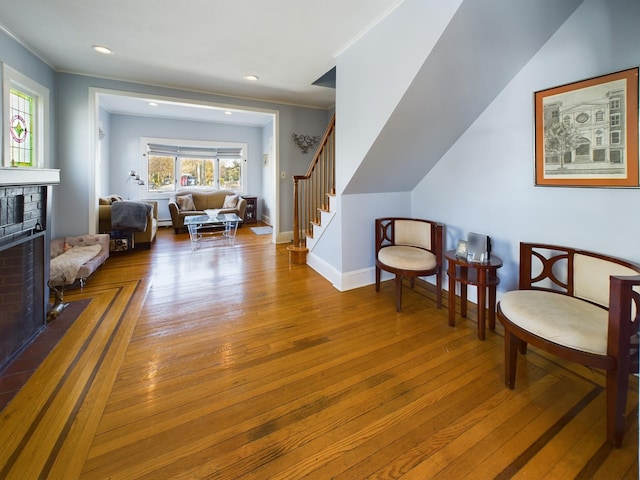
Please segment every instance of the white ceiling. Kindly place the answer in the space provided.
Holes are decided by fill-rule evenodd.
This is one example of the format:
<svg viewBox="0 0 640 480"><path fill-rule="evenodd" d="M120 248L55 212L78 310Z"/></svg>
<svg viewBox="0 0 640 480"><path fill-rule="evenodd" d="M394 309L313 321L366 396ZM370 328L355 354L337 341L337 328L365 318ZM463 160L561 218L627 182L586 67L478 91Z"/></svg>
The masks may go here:
<svg viewBox="0 0 640 480"><path fill-rule="evenodd" d="M21 0L17 2L0 1L0 25L10 34L57 71L74 73L223 95L320 108L331 108L335 101L335 90L311 84L335 66L335 56L400 4L403 0L59 0ZM178 106L162 104L147 114L149 97L133 103L109 96L101 97L101 104L114 113L130 113L167 116L182 115ZM115 52L107 57L94 52L91 45L106 45ZM241 112L235 112L224 120L236 124L240 119ZM249 82L242 77L252 73L259 77L258 82ZM197 113L209 119L213 112L200 108ZM257 117L245 119L249 123L265 123Z"/></svg>

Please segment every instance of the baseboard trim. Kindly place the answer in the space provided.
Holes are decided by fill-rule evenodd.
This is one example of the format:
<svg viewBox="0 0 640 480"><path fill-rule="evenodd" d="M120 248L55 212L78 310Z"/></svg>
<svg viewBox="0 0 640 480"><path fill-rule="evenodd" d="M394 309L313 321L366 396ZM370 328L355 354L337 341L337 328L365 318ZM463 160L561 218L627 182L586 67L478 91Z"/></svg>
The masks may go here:
<svg viewBox="0 0 640 480"><path fill-rule="evenodd" d="M340 291L345 291L366 286L375 284L375 267L369 267L344 273L340 272L334 267L322 259L310 252L307 257L307 264L331 283L334 287ZM381 281L386 281L394 279L393 275L384 271L381 274ZM418 278L417 280L429 286L435 287L435 285L424 279ZM446 293L446 285L443 285L443 293Z"/></svg>

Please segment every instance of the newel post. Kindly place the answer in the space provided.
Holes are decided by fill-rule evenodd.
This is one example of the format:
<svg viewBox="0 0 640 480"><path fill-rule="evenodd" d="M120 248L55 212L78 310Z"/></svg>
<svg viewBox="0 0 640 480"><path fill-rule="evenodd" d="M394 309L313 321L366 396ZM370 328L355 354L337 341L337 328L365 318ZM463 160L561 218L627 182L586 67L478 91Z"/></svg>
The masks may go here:
<svg viewBox="0 0 640 480"><path fill-rule="evenodd" d="M306 255L308 251L305 245L301 245L300 232L299 205L299 188L298 184L299 180L298 176L293 176L294 186L293 196L294 200L293 225L293 244L287 247L289 254L289 259L290 263L299 264L306 264Z"/></svg>

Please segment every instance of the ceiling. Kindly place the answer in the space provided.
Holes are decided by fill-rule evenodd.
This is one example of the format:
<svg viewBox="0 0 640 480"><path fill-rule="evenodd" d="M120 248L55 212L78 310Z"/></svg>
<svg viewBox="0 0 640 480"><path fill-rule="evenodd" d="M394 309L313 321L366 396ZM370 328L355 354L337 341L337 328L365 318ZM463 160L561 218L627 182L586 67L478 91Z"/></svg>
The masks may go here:
<svg viewBox="0 0 640 480"><path fill-rule="evenodd" d="M20 2L0 2L0 26L57 71L80 74L215 94L326 109L335 105L335 89L312 84L335 67L335 56L400 4L403 0L136 0L20 0ZM168 116L193 116L178 105L169 106L166 102L149 111L149 97L132 103L129 97L126 102L113 96L105 96L100 103L113 113L126 113ZM113 55L100 55L92 49L92 45L102 45L113 49ZM229 123L240 123L240 111L222 117ZM214 111L201 108L194 115L204 115L209 121ZM246 81L244 75L257 74L259 81ZM263 123L259 117L246 119L247 123ZM216 110L215 115L224 115L224 111Z"/></svg>

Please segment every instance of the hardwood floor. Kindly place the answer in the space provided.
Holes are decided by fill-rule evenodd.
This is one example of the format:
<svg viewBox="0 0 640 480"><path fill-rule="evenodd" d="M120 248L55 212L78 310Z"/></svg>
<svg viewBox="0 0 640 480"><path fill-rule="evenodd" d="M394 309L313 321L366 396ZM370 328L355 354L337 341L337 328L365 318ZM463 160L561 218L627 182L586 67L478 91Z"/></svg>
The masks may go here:
<svg viewBox="0 0 640 480"><path fill-rule="evenodd" d="M162 229L151 250L113 256L90 278L85 289L67 292L66 300L91 299L89 304L31 378L0 414L0 479L232 479L501 478L565 479L570 478L638 478L638 381L633 376L628 403L627 431L622 449L611 450L605 442L603 374L577 365L565 364L532 349L519 363L516 390L508 390L503 383L503 339L500 332L488 332L486 341L477 340L475 323L459 318L455 329L447 325L447 308L436 309L432 289L423 283L404 292L402 313L395 312L394 282L384 282L378 295L373 285L341 293L307 265L289 265L286 245L272 245L270 235L257 236L244 226L232 246L216 245L192 251L186 234L174 235L173 229Z"/></svg>

